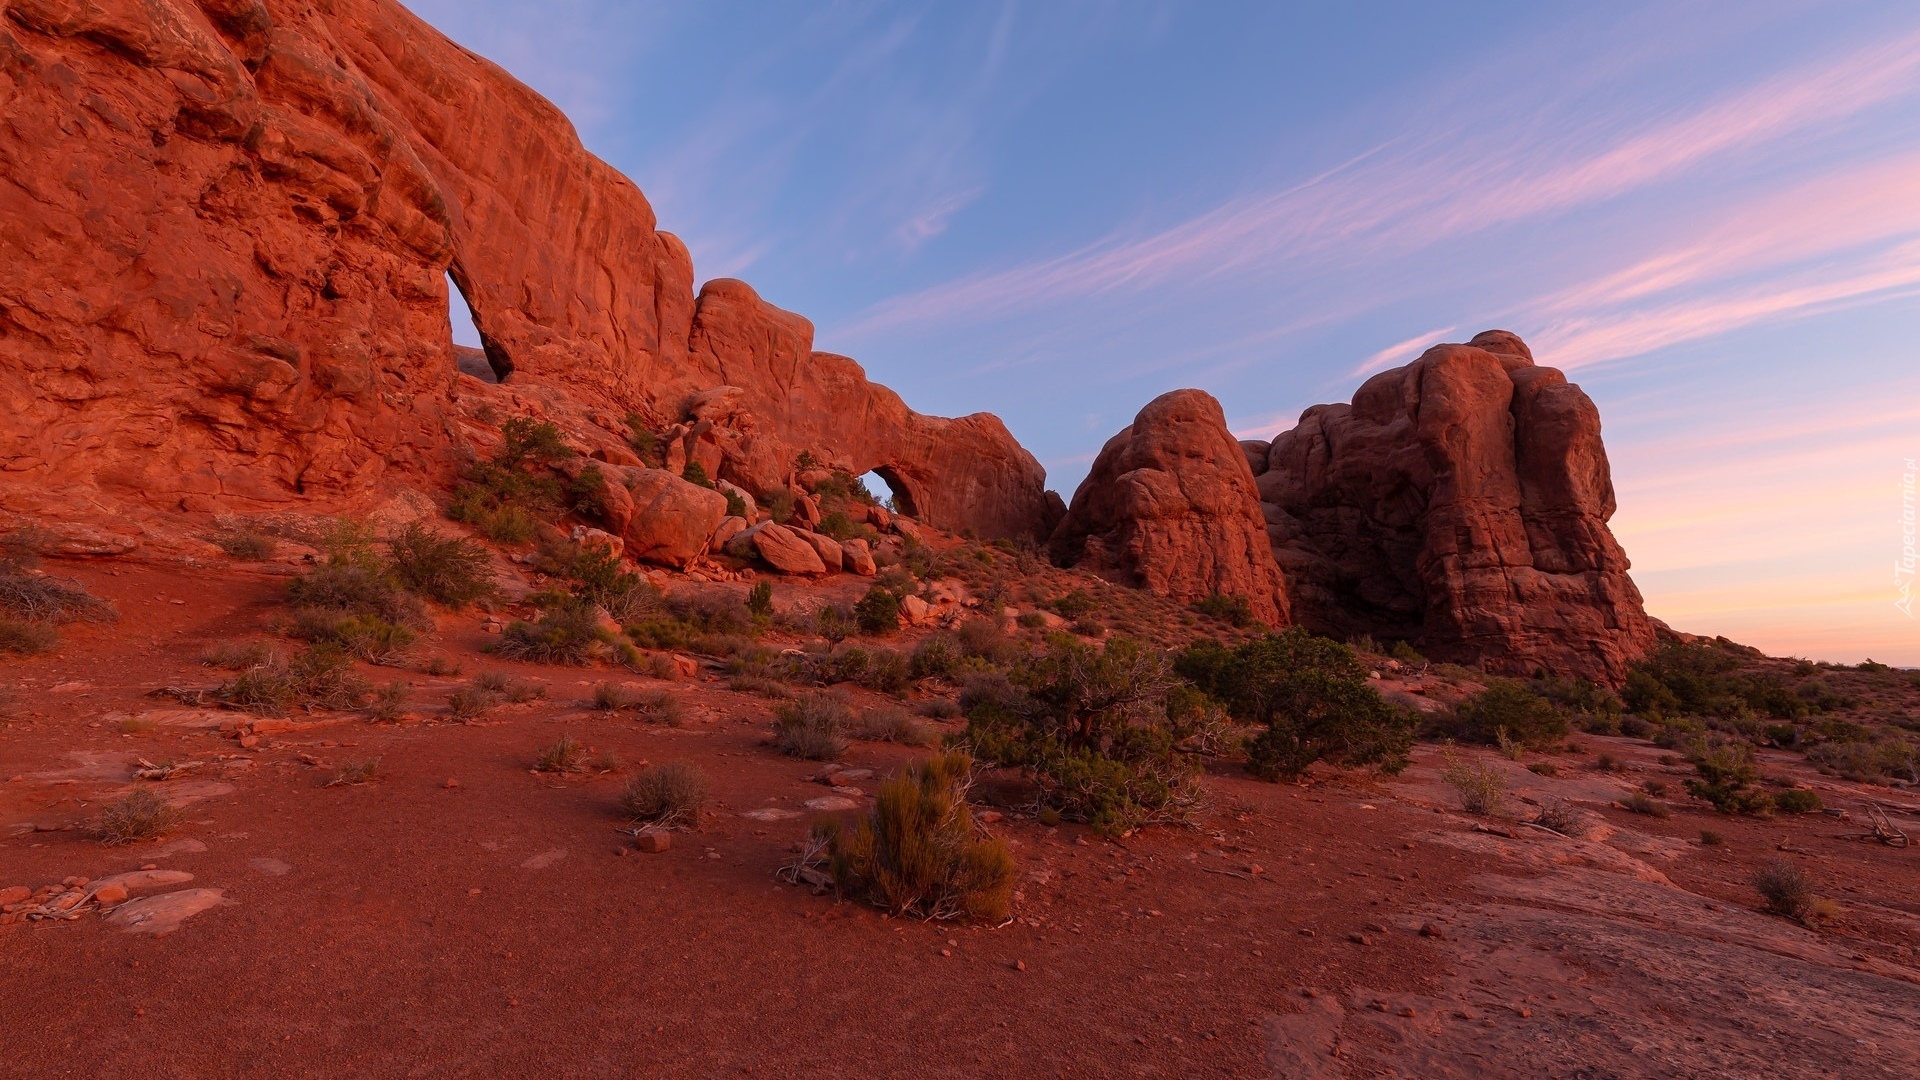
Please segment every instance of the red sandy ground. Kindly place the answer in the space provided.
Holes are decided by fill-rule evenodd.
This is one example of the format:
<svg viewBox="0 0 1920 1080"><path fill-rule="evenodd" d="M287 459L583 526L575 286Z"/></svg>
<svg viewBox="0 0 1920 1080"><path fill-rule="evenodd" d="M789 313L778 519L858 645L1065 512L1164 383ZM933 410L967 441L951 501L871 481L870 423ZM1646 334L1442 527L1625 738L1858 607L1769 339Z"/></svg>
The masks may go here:
<svg viewBox="0 0 1920 1080"><path fill-rule="evenodd" d="M158 727L124 734L118 716L179 708L146 692L167 685L212 685L197 657L213 641L254 632L272 615L281 585L251 573L139 565L58 567L118 603L115 626L71 627L58 654L6 663L16 721L0 730L0 887L97 877L156 864L223 891L228 903L162 936L128 932L92 914L0 928L0 1075L260 1076L1911 1076L1920 1046L1920 851L1849 839L1859 825L1819 814L1790 820L1739 820L1681 806L1670 820L1629 815L1609 804L1650 774L1682 777L1644 742L1586 739L1627 764L1622 775L1559 758L1548 780L1505 762L1521 798L1557 793L1606 820L1585 842L1514 826L1511 838L1455 813L1432 750L1397 779L1329 778L1309 786L1258 784L1221 767L1194 827L1155 829L1118 843L1012 816L999 824L1022 872L1013 922L1001 928L930 926L776 882L807 817L759 822L740 813L827 795L816 769L764 746L769 704L706 679L674 685L618 672L509 665L547 682L549 699L448 723L439 702L458 681L398 672L414 683L420 718L396 726L361 721L269 736L247 751L212 729ZM556 779L529 772L532 757L563 732L636 764L690 758L712 777L717 802L697 832L677 834L671 852L633 853L613 807L622 773ZM165 839L111 849L90 838L85 824L128 786L132 760L219 760L156 786L183 802L183 821ZM1810 873L1843 914L1818 932L1758 912L1756 867L1789 858ZM592 712L591 684L609 678L653 684L684 694L688 720L676 730ZM467 675L497 667L471 617L445 620L434 647L463 661ZM1913 797L1820 779L1831 807ZM846 762L884 772L908 760L909 750L859 743ZM375 784L325 787L335 765L379 757ZM1701 847L1699 829L1721 832L1723 847Z"/></svg>

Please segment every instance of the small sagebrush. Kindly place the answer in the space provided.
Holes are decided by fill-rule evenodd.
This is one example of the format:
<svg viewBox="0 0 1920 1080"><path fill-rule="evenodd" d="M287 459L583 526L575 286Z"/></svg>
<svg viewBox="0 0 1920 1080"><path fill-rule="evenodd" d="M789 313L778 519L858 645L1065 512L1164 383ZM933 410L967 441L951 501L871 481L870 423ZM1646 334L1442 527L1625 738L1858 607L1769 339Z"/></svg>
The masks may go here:
<svg viewBox="0 0 1920 1080"><path fill-rule="evenodd" d="M1636 791L1627 796L1620 804L1628 811L1657 818L1668 818L1672 811L1667 804L1656 799L1644 791Z"/></svg>
<svg viewBox="0 0 1920 1080"><path fill-rule="evenodd" d="M864 900L891 913L935 920L968 918L995 923L1007 917L1016 870L1009 849L1002 838L978 835L965 799L972 763L964 753L937 754L880 785L871 814L847 828L839 819L828 819L815 826L815 839L825 843L836 888L844 895Z"/></svg>
<svg viewBox="0 0 1920 1080"><path fill-rule="evenodd" d="M865 741L888 742L911 746L931 746L935 741L935 735L928 727L897 706L881 706L864 710L850 727L848 733L853 738Z"/></svg>
<svg viewBox="0 0 1920 1080"><path fill-rule="evenodd" d="M374 758L365 761L344 763L337 768L334 777L324 786L351 786L371 783L380 777L380 758Z"/></svg>
<svg viewBox="0 0 1920 1080"><path fill-rule="evenodd" d="M448 695L447 704L451 715L457 719L466 720L477 718L501 704L504 699L501 694L476 685L470 685L456 689Z"/></svg>
<svg viewBox="0 0 1920 1080"><path fill-rule="evenodd" d="M1544 801L1534 819L1533 824L1573 838L1583 837L1591 830L1585 815L1571 804L1561 799L1549 798Z"/></svg>
<svg viewBox="0 0 1920 1080"><path fill-rule="evenodd" d="M258 713L281 714L293 708L340 710L360 707L372 693L372 685L354 671L351 655L333 644L311 646L284 663L276 659L241 671L215 691L215 696L228 706Z"/></svg>
<svg viewBox="0 0 1920 1080"><path fill-rule="evenodd" d="M231 671L240 671L270 663L275 658L271 644L263 639L245 642L231 641L218 642L206 650L199 659L203 665Z"/></svg>
<svg viewBox="0 0 1920 1080"><path fill-rule="evenodd" d="M683 760L644 767L627 781L620 798L621 809L631 820L665 828L685 828L697 825L700 811L706 802L708 786L705 775L696 767Z"/></svg>
<svg viewBox="0 0 1920 1080"><path fill-rule="evenodd" d="M95 831L103 843L111 845L121 845L151 839L161 835L173 822L176 813L167 802L148 788L137 786L128 794L104 807Z"/></svg>
<svg viewBox="0 0 1920 1080"><path fill-rule="evenodd" d="M498 671L488 671L475 677L472 684L479 689L498 694L503 700L518 704L544 698L547 691L546 684L534 680L522 678Z"/></svg>
<svg viewBox="0 0 1920 1080"><path fill-rule="evenodd" d="M405 588L446 605L457 607L492 594L496 586L488 553L482 546L466 538L444 535L417 520L405 526L388 543L388 565L393 579Z"/></svg>
<svg viewBox="0 0 1920 1080"><path fill-rule="evenodd" d="M1463 810L1478 815L1494 815L1504 810L1507 785L1506 777L1499 767L1485 761L1462 761L1450 750L1444 753L1445 768L1442 777L1459 795Z"/></svg>
<svg viewBox="0 0 1920 1080"><path fill-rule="evenodd" d="M1812 882L1799 867L1787 862L1777 862L1755 874L1751 883L1765 900L1767 911L1810 925L1814 920L1831 918L1839 912L1836 904L1815 894Z"/></svg>
<svg viewBox="0 0 1920 1080"><path fill-rule="evenodd" d="M580 744L569 734L563 734L551 745L542 751L535 760L534 769L541 772L569 772L578 768L585 752Z"/></svg>
<svg viewBox="0 0 1920 1080"><path fill-rule="evenodd" d="M272 536L249 529L237 529L214 536L211 541L230 557L243 561L263 561L270 558L277 552L278 543Z"/></svg>
<svg viewBox="0 0 1920 1080"><path fill-rule="evenodd" d="M507 626L494 650L497 655L527 662L576 666L585 665L595 654L609 650L613 635L600 628L598 607L590 603L569 599L547 609L537 622L514 621Z"/></svg>
<svg viewBox="0 0 1920 1080"><path fill-rule="evenodd" d="M834 760L847 748L844 732L853 717L844 697L829 692L810 694L775 707L775 745L781 752L793 757L811 760Z"/></svg>
<svg viewBox="0 0 1920 1080"><path fill-rule="evenodd" d="M412 692L409 684L399 681L391 681L378 692L372 705L372 718L377 721L391 723L399 720L405 716Z"/></svg>

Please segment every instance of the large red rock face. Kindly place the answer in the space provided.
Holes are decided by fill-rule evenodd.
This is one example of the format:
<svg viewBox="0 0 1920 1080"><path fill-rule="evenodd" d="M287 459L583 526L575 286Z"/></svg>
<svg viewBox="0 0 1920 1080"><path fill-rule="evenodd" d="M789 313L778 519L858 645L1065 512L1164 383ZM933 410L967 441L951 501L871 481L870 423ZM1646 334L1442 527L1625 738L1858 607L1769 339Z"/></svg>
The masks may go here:
<svg viewBox="0 0 1920 1080"><path fill-rule="evenodd" d="M1288 595L1262 525L1254 477L1242 448L1229 431L1218 401L1200 390L1179 390L1157 397L1138 414L1133 424L1107 441L1052 537L1053 558L1160 595L1189 602L1217 594L1246 598L1258 619L1276 627L1287 625Z"/></svg>
<svg viewBox="0 0 1920 1080"><path fill-rule="evenodd" d="M446 323L449 271L472 307L489 362L520 402L554 417L582 443L618 446L629 410L663 424L680 420L692 394L740 378L760 419L762 465L777 474L804 448L897 475L932 523L994 535L1042 531L1048 523L1040 467L990 416L947 421L916 415L847 360L813 354L807 323L769 307L738 283L713 283L696 305L691 258L630 181L584 150L563 114L497 67L455 45L390 0L8 0L0 19L0 382L14 406L0 417L0 458L16 491L67 488L160 508L198 501L238 507L300 498L348 502L393 481L444 482L467 439L475 383L460 381Z"/></svg>
<svg viewBox="0 0 1920 1080"><path fill-rule="evenodd" d="M1296 619L1313 630L1344 638L1362 634L1410 641L1434 658L1485 664L1489 670L1523 675L1537 668L1618 683L1630 662L1651 648L1654 634L1623 552L1606 526L1616 506L1597 411L1589 398L1555 369L1535 366L1527 346L1511 333L1490 330L1466 345L1437 345L1412 364L1368 379L1349 405L1320 405L1305 411L1298 427L1273 439L1257 483L1275 554L1287 575Z"/></svg>

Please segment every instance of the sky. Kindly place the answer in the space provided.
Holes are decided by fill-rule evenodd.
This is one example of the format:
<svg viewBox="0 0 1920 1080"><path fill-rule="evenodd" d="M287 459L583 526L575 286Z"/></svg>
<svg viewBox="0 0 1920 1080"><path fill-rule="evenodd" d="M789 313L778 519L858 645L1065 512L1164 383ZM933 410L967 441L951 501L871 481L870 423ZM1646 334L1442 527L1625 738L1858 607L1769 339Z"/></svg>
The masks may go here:
<svg viewBox="0 0 1920 1080"><path fill-rule="evenodd" d="M1347 400L1365 376L1490 327L1515 331L1599 405L1620 506L1613 523L1652 614L1680 630L1725 635L1776 654L1920 666L1920 621L1900 607L1903 478L1920 452L1920 9L1909 1L1570 4L1273 2L650 3L643 0L413 0L411 8L460 43L496 61L568 112L588 147L636 181L693 255L697 280L736 276L817 325L816 348L851 355L923 413L997 412L1068 497L1104 441L1158 393L1194 385L1217 395L1241 437L1271 437L1313 403Z"/></svg>

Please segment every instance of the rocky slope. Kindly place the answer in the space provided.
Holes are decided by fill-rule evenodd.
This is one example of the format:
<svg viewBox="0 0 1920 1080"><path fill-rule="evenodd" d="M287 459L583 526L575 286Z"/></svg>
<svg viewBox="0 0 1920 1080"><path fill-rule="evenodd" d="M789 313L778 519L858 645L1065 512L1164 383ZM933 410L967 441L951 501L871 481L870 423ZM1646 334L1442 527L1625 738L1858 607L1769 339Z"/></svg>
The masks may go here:
<svg viewBox="0 0 1920 1080"><path fill-rule="evenodd" d="M660 426L689 421L679 436L719 453L723 474L759 490L781 481L802 449L857 474L879 469L931 523L992 536L1042 532L1050 522L1041 468L990 415L948 420L918 415L849 360L812 351L812 327L735 282L711 282L695 297L691 259L630 181L584 150L564 115L532 91L387 0L97 0L14 0L0 7L0 246L0 383L17 406L0 419L8 507L130 505L155 509L255 509L297 498L348 504L400 486L442 483L490 415L510 410L554 419L595 456L623 462L627 412ZM504 394L459 376L447 321L449 272L467 299ZM731 403L724 415L695 419L688 407L716 391Z"/></svg>
<svg viewBox="0 0 1920 1080"><path fill-rule="evenodd" d="M1255 617L1271 625L1286 625L1287 590L1262 528L1254 477L1214 398L1198 390L1179 390L1160 396L1140 411L1133 424L1107 441L1051 539L1054 559L1158 594L1191 603L1216 594L1246 599Z"/></svg>
<svg viewBox="0 0 1920 1080"><path fill-rule="evenodd" d="M1629 561L1606 525L1616 505L1596 407L1556 369L1535 366L1529 348L1514 334L1489 330L1465 345L1437 345L1413 363L1369 378L1349 404L1315 406L1266 446L1247 444L1274 551L1292 587L1294 618L1318 633L1409 640L1432 657L1484 664L1491 671L1524 674L1536 669L1618 683L1628 663L1651 648L1655 632L1628 572Z"/></svg>

